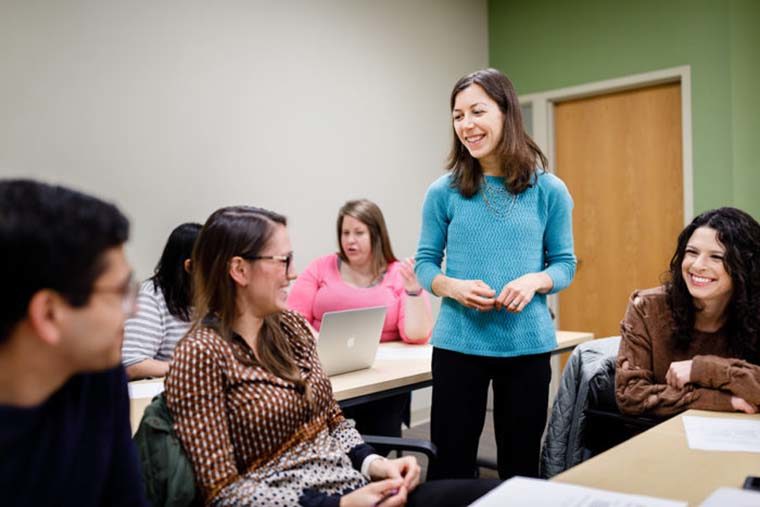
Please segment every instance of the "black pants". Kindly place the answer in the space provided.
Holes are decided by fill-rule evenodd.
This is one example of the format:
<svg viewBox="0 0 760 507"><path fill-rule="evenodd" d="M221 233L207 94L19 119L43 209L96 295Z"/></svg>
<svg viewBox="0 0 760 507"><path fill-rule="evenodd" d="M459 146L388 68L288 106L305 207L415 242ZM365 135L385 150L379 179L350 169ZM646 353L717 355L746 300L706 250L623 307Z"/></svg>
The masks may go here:
<svg viewBox="0 0 760 507"><path fill-rule="evenodd" d="M497 466L500 479L507 479L515 475L538 477L540 442L546 422L551 369L549 353L534 355L502 358L468 355L434 347L432 362L433 388L431 416L431 440L438 448L438 456L427 477L437 479L476 477L476 460L479 440L484 424L489 383L493 381L494 401L494 423L497 451Z"/></svg>
<svg viewBox="0 0 760 507"><path fill-rule="evenodd" d="M401 437L401 422L408 422L411 395L407 393L388 397L343 409L344 416L355 421L357 430L362 434L371 435Z"/></svg>
<svg viewBox="0 0 760 507"><path fill-rule="evenodd" d="M501 481L494 479L460 479L458 480L442 480L422 483L408 496L407 507L459 507L467 506L496 487L500 485Z"/></svg>

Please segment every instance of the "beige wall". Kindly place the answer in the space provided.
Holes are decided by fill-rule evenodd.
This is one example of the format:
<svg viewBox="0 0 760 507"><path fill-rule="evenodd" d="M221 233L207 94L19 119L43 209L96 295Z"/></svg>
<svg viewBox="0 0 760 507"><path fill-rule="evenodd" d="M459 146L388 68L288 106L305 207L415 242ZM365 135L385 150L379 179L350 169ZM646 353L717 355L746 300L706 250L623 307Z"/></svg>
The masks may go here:
<svg viewBox="0 0 760 507"><path fill-rule="evenodd" d="M131 217L134 229L129 253L140 277L148 276L172 227L185 220L203 221L218 206L243 203L268 207L288 215L299 270L312 258L335 249L334 221L337 208L348 198L366 196L378 202L384 210L398 256L412 255L417 241L421 203L426 186L439 175L449 144L448 95L456 77L487 64L487 0L373 1L278 1L158 2L20 0L0 2L0 176L34 177L75 186L117 202Z"/></svg>

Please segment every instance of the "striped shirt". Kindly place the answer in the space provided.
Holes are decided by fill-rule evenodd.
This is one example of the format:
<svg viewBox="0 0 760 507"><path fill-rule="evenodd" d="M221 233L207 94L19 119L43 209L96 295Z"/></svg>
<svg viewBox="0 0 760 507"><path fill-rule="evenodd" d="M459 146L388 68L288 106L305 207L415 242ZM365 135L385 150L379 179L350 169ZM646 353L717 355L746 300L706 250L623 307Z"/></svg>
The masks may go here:
<svg viewBox="0 0 760 507"><path fill-rule="evenodd" d="M122 347L122 362L125 367L135 364L147 359L153 359L163 361L170 361L177 342L189 331L191 323L180 320L169 312L163 295L160 289L154 289L153 281L148 279L141 286L137 302L138 308L137 313L125 322L124 340Z"/></svg>

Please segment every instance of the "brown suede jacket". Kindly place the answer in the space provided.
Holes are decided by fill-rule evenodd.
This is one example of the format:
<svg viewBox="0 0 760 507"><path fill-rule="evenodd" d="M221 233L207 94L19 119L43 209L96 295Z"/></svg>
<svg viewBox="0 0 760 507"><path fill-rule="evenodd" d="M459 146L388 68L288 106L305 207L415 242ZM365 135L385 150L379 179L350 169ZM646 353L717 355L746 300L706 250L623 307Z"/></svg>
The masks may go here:
<svg viewBox="0 0 760 507"><path fill-rule="evenodd" d="M652 289L637 291L632 294L624 319L621 323L621 342L616 365L616 399L621 412L632 415L649 414L663 416L673 415L689 408L720 411L733 411L731 400L733 394L756 406L760 405L760 366L729 357L727 340L722 330L714 333L695 331L687 350L676 348L672 338L672 319L663 286ZM693 360L690 381L682 390L666 385L666 374L672 361Z"/></svg>

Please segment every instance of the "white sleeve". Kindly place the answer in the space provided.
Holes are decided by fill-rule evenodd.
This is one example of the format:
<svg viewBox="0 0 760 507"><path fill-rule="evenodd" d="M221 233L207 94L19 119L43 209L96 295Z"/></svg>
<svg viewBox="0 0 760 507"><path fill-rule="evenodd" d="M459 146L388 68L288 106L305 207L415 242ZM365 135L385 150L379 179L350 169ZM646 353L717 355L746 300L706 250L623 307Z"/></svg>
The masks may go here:
<svg viewBox="0 0 760 507"><path fill-rule="evenodd" d="M124 339L122 346L122 362L124 366L129 366L147 359L155 358L166 335L165 324L165 318L161 309L161 295L156 293L153 289L153 281L147 280L141 287L137 301L137 313L125 322Z"/></svg>

